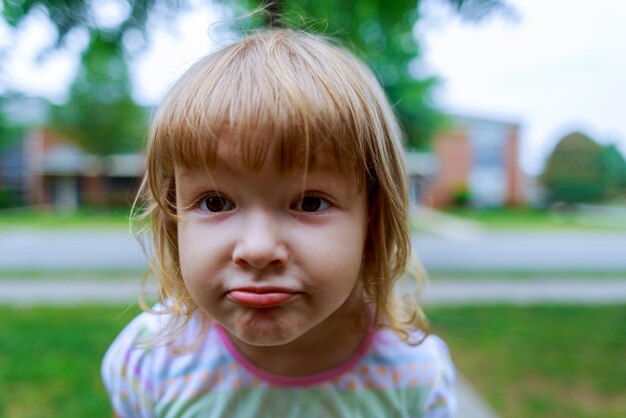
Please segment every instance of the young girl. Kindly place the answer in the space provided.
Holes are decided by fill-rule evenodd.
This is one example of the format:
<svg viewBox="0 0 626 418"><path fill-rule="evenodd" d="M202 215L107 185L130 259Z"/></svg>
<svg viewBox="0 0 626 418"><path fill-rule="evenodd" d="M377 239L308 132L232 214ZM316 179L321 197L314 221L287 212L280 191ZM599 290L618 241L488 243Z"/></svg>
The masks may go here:
<svg viewBox="0 0 626 418"><path fill-rule="evenodd" d="M145 188L155 256L151 266L160 283L160 305L138 316L122 331L105 356L101 373L118 417L450 417L456 405L453 390L454 370L445 344L435 336L426 336L426 324L414 298L401 305L394 291L394 283L407 268L410 250L406 188L398 126L391 108L373 74L351 54L317 36L286 30L269 30L247 37L200 60L178 80L155 115L148 145Z"/></svg>

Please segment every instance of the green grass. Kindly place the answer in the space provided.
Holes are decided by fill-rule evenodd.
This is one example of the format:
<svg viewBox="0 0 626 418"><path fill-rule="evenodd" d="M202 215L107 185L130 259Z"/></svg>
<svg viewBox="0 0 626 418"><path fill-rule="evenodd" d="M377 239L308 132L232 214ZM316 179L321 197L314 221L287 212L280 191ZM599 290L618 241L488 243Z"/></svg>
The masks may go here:
<svg viewBox="0 0 626 418"><path fill-rule="evenodd" d="M488 271L472 271L438 271L428 270L428 277L431 281L444 280L553 280L561 280L626 279L626 271L619 270L611 271L564 271L560 270L552 271L518 271L514 270L508 271ZM146 269L60 269L56 270L28 269L0 269L0 281L5 280L98 280L141 280L146 273Z"/></svg>
<svg viewBox="0 0 626 418"><path fill-rule="evenodd" d="M18 308L0 307L0 377L0 416L8 418L45 417L102 417L111 416L111 410L100 379L99 368L104 353L114 337L136 313L137 308L126 312L124 307L37 308Z"/></svg>
<svg viewBox="0 0 626 418"><path fill-rule="evenodd" d="M470 270L446 271L428 270L428 276L431 280L435 281L439 279L462 280L551 280L571 280L616 279L622 279L626 280L626 270L555 270L551 271L530 269L528 270ZM0 272L0 278L2 277Z"/></svg>
<svg viewBox="0 0 626 418"><path fill-rule="evenodd" d="M81 280L109 280L113 281L118 280L140 280L145 276L146 269L130 269L60 269L56 270L44 269L26 269L22 270L12 269L0 269L0 280Z"/></svg>
<svg viewBox="0 0 626 418"><path fill-rule="evenodd" d="M428 312L434 332L444 337L449 345L458 368L479 390L503 417L568 418L594 417L621 418L626 410L626 334L623 327L626 322L626 306L591 307L569 306L542 306L526 307L488 306L490 307L432 308ZM124 307L24 308L0 307L0 390L0 416L8 418L110 416L111 410L100 379L99 368L105 350L122 327L139 311L136 307L126 312Z"/></svg>
<svg viewBox="0 0 626 418"><path fill-rule="evenodd" d="M38 210L30 208L22 208L20 209L7 209L0 211L0 229L13 228L17 227L22 228L36 228L53 229L58 228L62 229L73 228L128 228L129 223L128 219L130 210L129 208L120 208L107 210L103 209L95 209L83 208L72 214L63 214L49 210Z"/></svg>
<svg viewBox="0 0 626 418"><path fill-rule="evenodd" d="M518 227L529 226L540 227L565 225L572 222L567 222L567 218L560 218L556 217L548 211L544 210L520 208L521 209L483 209L483 210L468 208L448 209L446 213L468 219L484 223L490 226L507 226Z"/></svg>
<svg viewBox="0 0 626 418"><path fill-rule="evenodd" d="M525 417L542 418L623 417L626 410L626 335L623 328L626 323L626 306L592 307L568 306L540 306L524 307L490 306L484 307L443 308L430 309L428 313L434 332L444 337L449 345L458 368L478 389L501 416L509 418Z"/></svg>
<svg viewBox="0 0 626 418"><path fill-rule="evenodd" d="M604 226L594 226L590 223L586 223L583 218L575 213L557 215L550 211L530 208L510 209L492 209L478 210L477 209L450 209L446 213L465 219L478 222L484 227L496 229L567 230L626 230L626 224L620 221L614 223L610 223L610 227ZM16 227L43 228L128 228L130 208L124 207L111 209L97 208L82 208L71 214L62 214L49 209L21 208L0 210L0 229ZM419 229L415 224L414 228Z"/></svg>
<svg viewBox="0 0 626 418"><path fill-rule="evenodd" d="M604 224L599 224L591 222L593 219L575 212L558 214L547 210L527 208L511 209L502 208L498 209L487 209L481 210L469 209L450 209L446 213L481 223L485 227L496 229L549 230L603 230L603 231L619 229L624 230L626 226L618 220Z"/></svg>

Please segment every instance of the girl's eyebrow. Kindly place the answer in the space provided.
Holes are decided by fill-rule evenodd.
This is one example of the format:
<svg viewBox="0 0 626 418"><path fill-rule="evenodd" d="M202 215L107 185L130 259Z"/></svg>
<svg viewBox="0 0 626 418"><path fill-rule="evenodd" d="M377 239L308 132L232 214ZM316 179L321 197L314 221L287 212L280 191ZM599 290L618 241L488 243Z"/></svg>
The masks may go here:
<svg viewBox="0 0 626 418"><path fill-rule="evenodd" d="M188 182L195 182L199 181L207 175L201 175L203 170L199 169L195 169L181 168L177 167L175 170L175 176L179 182L187 183Z"/></svg>
<svg viewBox="0 0 626 418"><path fill-rule="evenodd" d="M176 188L177 194L186 199L208 188L215 188L216 184L215 180L209 172L203 169L194 169L176 168L175 174L176 180Z"/></svg>

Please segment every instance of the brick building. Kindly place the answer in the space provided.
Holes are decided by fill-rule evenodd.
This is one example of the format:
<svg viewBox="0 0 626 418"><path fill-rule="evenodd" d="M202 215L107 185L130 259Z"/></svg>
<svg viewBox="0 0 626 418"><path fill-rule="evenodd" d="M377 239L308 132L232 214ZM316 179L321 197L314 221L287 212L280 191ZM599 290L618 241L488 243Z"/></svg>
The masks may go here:
<svg viewBox="0 0 626 418"><path fill-rule="evenodd" d="M51 206L58 210L71 212L81 205L100 206L129 206L139 187L144 170L143 157L139 154L114 155L98 158L83 151L74 145L56 136L50 131L37 129L32 131L24 138L25 196L26 204L38 206Z"/></svg>
<svg viewBox="0 0 626 418"><path fill-rule="evenodd" d="M433 176L420 185L420 203L433 207L442 208L464 203L477 207L519 206L524 204L523 178L519 166L519 147L520 125L515 123L461 116L451 116L449 127L439 134L433 141L433 151L436 161L436 169Z"/></svg>

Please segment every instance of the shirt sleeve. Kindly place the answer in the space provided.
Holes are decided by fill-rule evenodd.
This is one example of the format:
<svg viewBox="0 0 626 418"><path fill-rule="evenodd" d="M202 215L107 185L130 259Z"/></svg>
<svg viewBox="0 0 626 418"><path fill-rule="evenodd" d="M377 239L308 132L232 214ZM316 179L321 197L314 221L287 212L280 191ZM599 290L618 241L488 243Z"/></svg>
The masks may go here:
<svg viewBox="0 0 626 418"><path fill-rule="evenodd" d="M121 418L132 417L149 417L154 415L153 379L151 375L153 359L152 351L147 344L150 333L148 319L145 313L135 318L118 336L107 351L103 359L101 371L104 384L110 398L114 412Z"/></svg>
<svg viewBox="0 0 626 418"><path fill-rule="evenodd" d="M451 359L449 351L445 343L438 337L429 335L428 339L433 346L436 369L435 377L432 388L427 398L424 409L424 418L451 418L455 416L457 409L457 398L455 386L456 375L454 366Z"/></svg>

